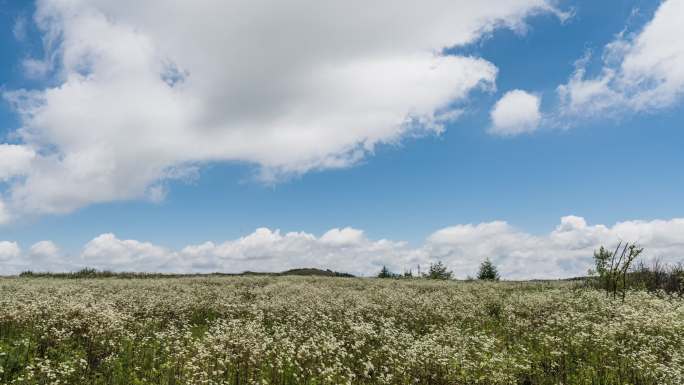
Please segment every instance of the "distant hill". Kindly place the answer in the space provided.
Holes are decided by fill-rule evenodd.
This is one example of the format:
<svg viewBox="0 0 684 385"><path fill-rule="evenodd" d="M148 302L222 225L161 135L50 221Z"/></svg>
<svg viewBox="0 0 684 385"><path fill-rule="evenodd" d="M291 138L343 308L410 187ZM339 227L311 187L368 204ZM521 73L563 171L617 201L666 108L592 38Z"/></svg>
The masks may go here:
<svg viewBox="0 0 684 385"><path fill-rule="evenodd" d="M296 269L291 269L280 273L277 275L287 275L310 276L318 276L341 277L354 277L354 275L347 273L342 273L334 271L328 269L324 270L315 268L300 268Z"/></svg>
<svg viewBox="0 0 684 385"><path fill-rule="evenodd" d="M351 274L338 272L327 269L326 270L314 268L298 268L280 272L259 272L247 271L240 273L222 273L218 272L212 273L183 274L165 273L131 272L122 272L102 271L90 268L85 268L75 272L41 272L25 271L19 274L20 277L33 278L60 278L67 279L90 278L129 278L133 279L154 278L206 277L213 276L310 276L333 277L355 277Z"/></svg>

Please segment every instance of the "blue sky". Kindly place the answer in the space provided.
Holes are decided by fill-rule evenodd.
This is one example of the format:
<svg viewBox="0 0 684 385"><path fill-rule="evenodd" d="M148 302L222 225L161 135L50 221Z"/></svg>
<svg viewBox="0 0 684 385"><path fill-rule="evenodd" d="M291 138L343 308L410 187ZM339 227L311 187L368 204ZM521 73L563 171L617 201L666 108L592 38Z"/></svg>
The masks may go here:
<svg viewBox="0 0 684 385"><path fill-rule="evenodd" d="M23 175L13 176L4 184L8 220L0 228L0 240L18 245L21 253L13 258L27 259L31 245L47 240L55 246L54 258L81 265L89 242L102 234L114 233L117 240L134 240L175 253L187 245L233 241L264 227L273 231L310 233L319 237L331 229L360 229L366 241L386 239L406 243L400 252L388 252L374 262L390 264L398 258L397 270L423 258L426 262L439 256L405 256L425 248L439 231L460 226L505 222L507 231L547 239L565 215L581 216L589 227L602 224L612 231L617 222L673 221L683 217L684 111L676 75L658 80L674 82L674 97L654 106L635 101L644 91L613 80L612 90L629 100L595 110L570 107L559 98L558 86L570 83L577 61L591 52L584 80L601 78L606 68L622 68L602 59L608 44L619 41L636 48L638 37L662 3L634 1L606 2L553 2L556 11L535 10L532 3L512 29L493 24L493 30L464 43L441 47L446 55L484 59L498 69L495 80L449 102L461 114L436 132L401 133L377 140L363 156L331 167L324 161L306 167L289 159L272 161L271 153L293 145L289 142L264 151L266 155L202 155L181 178L159 176L144 182L145 193L104 193L99 197L67 204L63 210L52 203L63 200L21 190L29 197L15 204L12 189L21 189ZM61 69L70 38L62 36L64 47L46 47L43 43L49 27L34 21L35 6L32 2L0 0L0 84L4 93L22 89L42 91L67 83ZM507 92L517 89L539 98L541 119L527 132L515 135L492 134L492 109ZM24 145L28 139L15 136L27 119L7 98L0 106L0 127L5 143ZM575 263L564 261L529 275L560 276L582 271L593 237ZM26 58L44 59L56 52L56 62L39 75L28 73ZM679 237L660 246L672 261L682 257ZM186 71L189 85L199 71L176 55L174 64ZM504 265L516 252L505 248L491 251ZM442 253L455 269L462 266L463 257ZM107 10L113 24L125 19L120 10ZM164 188L163 197L148 197L149 186ZM263 169L287 170L264 181ZM525 269L510 267L510 277L525 277ZM126 140L137 141L135 127L128 127ZM272 111L269 101L249 109ZM92 261L109 268L106 255ZM647 242L653 234L645 230L637 235ZM104 65L85 69L96 75ZM624 64L635 52L618 57ZM415 90L406 86L400 92L410 94ZM97 124L83 129L97 133ZM49 210L43 203L34 195L50 202ZM138 269L138 264L114 267ZM14 33L23 19L20 36ZM329 153L349 155L333 148ZM348 130L343 124L334 130ZM672 231L682 228L678 221ZM163 126L156 128L163 137Z"/></svg>

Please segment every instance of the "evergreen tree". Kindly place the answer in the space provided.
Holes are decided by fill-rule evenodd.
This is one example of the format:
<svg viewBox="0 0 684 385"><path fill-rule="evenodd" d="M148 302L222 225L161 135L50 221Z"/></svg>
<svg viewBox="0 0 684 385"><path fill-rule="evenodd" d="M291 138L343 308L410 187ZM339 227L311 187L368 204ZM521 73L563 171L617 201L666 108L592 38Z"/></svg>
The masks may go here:
<svg viewBox="0 0 684 385"><path fill-rule="evenodd" d="M453 273L447 270L447 268L441 261L430 264L429 270L425 277L429 279L437 279L446 280L451 279Z"/></svg>
<svg viewBox="0 0 684 385"><path fill-rule="evenodd" d="M498 281L500 278L496 267L487 257L480 266L479 271L477 277L480 280L489 280Z"/></svg>
<svg viewBox="0 0 684 385"><path fill-rule="evenodd" d="M384 264L383 266L377 277L380 278L393 278L394 276L394 275Z"/></svg>

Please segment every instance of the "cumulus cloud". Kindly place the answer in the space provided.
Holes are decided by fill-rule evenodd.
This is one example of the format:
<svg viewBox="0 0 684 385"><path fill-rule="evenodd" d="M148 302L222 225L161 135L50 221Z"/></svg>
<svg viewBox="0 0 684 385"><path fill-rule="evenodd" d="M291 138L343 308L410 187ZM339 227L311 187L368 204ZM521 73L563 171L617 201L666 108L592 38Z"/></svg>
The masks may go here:
<svg viewBox="0 0 684 385"><path fill-rule="evenodd" d="M13 260L17 258L21 255L21 250L19 246L16 242L0 241L0 262L8 262Z"/></svg>
<svg viewBox="0 0 684 385"><path fill-rule="evenodd" d="M492 125L488 132L496 135L507 136L512 136L535 131L539 126L541 119L540 107L541 99L539 96L529 93L525 91L516 89L508 92L496 103L490 113Z"/></svg>
<svg viewBox="0 0 684 385"><path fill-rule="evenodd" d="M320 236L304 232L282 232L261 227L249 235L220 243L206 242L174 250L147 242L120 239L113 234L102 234L86 244L78 255L67 257L52 243L44 241L33 245L25 255L15 242L0 242L0 258L3 274L13 274L25 269L63 271L86 266L117 271L180 272L209 272L282 271L293 268L312 267L348 272L359 275L375 275L384 264L396 272L424 270L433 262L442 261L460 278L475 274L481 261L489 257L497 266L505 279L560 278L584 275L592 265L593 251L601 246L613 247L620 240L640 243L646 249L644 259L660 258L665 263L684 262L684 219L642 221L638 220L619 222L612 226L588 224L584 218L576 216L564 216L553 230L545 234L536 235L518 229L503 221L456 225L438 230L429 236L421 247L411 247L405 242L382 239L376 240L368 239L361 230L352 228L332 229Z"/></svg>
<svg viewBox="0 0 684 385"><path fill-rule="evenodd" d="M660 5L652 19L637 33L621 32L615 40L605 47L603 55L603 65L598 75L590 77L587 73L588 56L577 62L575 71L567 83L559 86L557 90L560 98L562 115L589 116L601 113L615 113L623 111L648 112L668 107L678 101L684 91L684 42L676 37L684 33L684 25L680 22L684 11L684 0L666 0Z"/></svg>
<svg viewBox="0 0 684 385"><path fill-rule="evenodd" d="M32 245L24 257L27 260L23 262L27 265L24 270L29 269L45 271L72 271L80 265L72 260L60 250L60 249L53 241L43 240Z"/></svg>
<svg viewBox="0 0 684 385"><path fill-rule="evenodd" d="M131 269L138 271L168 271L166 264L174 257L173 253L162 247L146 242L142 242L135 240L124 240L118 239L114 234L108 233L100 235L87 243L84 247L81 256L81 261L84 265L91 266L97 266L103 269L117 271Z"/></svg>
<svg viewBox="0 0 684 385"><path fill-rule="evenodd" d="M442 229L431 235L426 245L427 254L435 258L448 261L458 271L474 271L484 258L489 258L498 266L505 277L514 278L543 278L566 277L584 275L592 263L593 251L602 245L611 247L621 240L639 243L646 248L645 259L659 258L668 263L684 262L684 219L620 222L611 227L603 225L588 225L583 217L565 216L554 230L544 235L533 235L516 229L505 222L492 222L475 225L461 225Z"/></svg>
<svg viewBox="0 0 684 385"><path fill-rule="evenodd" d="M29 254L39 259L54 259L59 257L60 251L56 244L50 241L39 241L30 247Z"/></svg>
<svg viewBox="0 0 684 385"><path fill-rule="evenodd" d="M38 154L21 179L11 180L5 202L16 213L65 213L93 203L142 198L159 199L165 181L187 175L186 170L209 162L236 161L255 166L261 179L272 180L317 169L349 167L373 151L378 144L395 142L410 135L442 132L444 123L460 115L459 106L473 89L493 88L498 68L481 58L440 54L444 48L472 43L499 26L524 31L524 18L533 13L557 11L545 0L492 0L484 2L433 0L419 3L408 1L260 1L201 1L197 2L74 0L38 0L34 19L44 36L45 56L24 61L28 73L51 75L56 86L43 89L6 91L3 95L22 117L22 127L15 133L25 147Z"/></svg>
<svg viewBox="0 0 684 385"><path fill-rule="evenodd" d="M0 181L5 181L15 176L21 175L29 171L32 162L36 155L32 149L22 145L0 144Z"/></svg>
<svg viewBox="0 0 684 385"><path fill-rule="evenodd" d="M74 258L64 254L56 244L50 241L38 241L24 252L16 242L0 241L0 275L4 275L17 274L22 271L29 270L54 271L70 271L78 268L81 264L75 263Z"/></svg>
<svg viewBox="0 0 684 385"><path fill-rule="evenodd" d="M338 245L352 245L361 243L365 239L363 231L347 227L342 229L332 229L327 232L321 236L321 242L329 244Z"/></svg>
<svg viewBox="0 0 684 385"><path fill-rule="evenodd" d="M293 268L312 267L364 274L378 270L383 263L391 263L397 266L410 260L415 251L408 248L405 243L382 240L373 241L366 238L360 230L350 228L330 230L320 237L305 232L289 232L283 235L277 230L261 228L248 236L216 245L210 242L199 245L189 246L180 251L177 257L190 265L186 266L192 270L201 269L228 269L233 272L246 271L281 271Z"/></svg>

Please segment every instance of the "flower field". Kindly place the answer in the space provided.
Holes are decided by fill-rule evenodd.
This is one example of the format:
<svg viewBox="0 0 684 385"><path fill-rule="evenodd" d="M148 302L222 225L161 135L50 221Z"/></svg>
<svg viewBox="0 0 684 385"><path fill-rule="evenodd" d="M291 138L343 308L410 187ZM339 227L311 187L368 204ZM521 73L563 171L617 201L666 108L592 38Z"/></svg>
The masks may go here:
<svg viewBox="0 0 684 385"><path fill-rule="evenodd" d="M468 384L684 384L684 299L641 292L629 292L624 303L607 298L603 292L569 283L497 283L297 277L202 277L149 279L90 279L0 278L0 384Z"/></svg>

